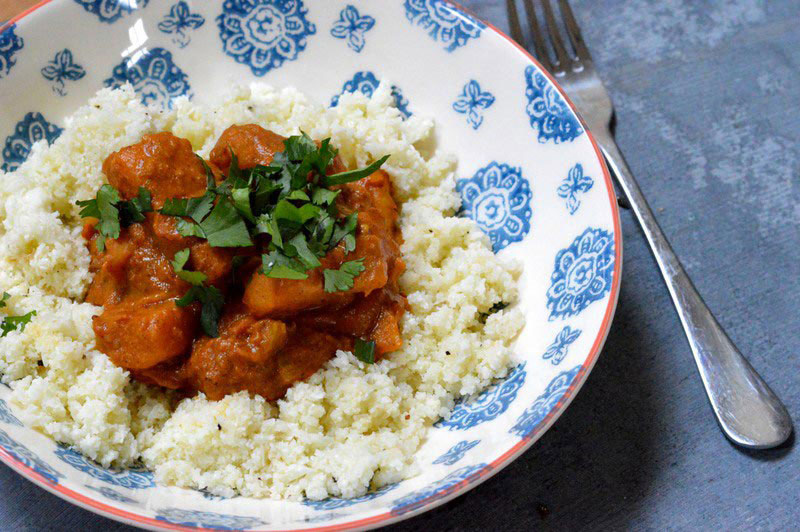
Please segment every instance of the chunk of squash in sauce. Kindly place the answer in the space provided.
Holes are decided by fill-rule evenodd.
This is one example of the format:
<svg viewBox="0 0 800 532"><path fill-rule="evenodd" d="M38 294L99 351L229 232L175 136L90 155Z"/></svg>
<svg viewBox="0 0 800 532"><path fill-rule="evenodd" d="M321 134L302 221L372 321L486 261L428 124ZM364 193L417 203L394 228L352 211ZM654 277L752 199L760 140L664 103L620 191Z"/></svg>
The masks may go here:
<svg viewBox="0 0 800 532"><path fill-rule="evenodd" d="M178 307L173 299L152 300L146 299L137 299L121 304L107 306L102 314L93 318L93 324L98 349L103 352L116 364L122 367L132 369L142 369L151 367L185 353L189 350L196 335L197 323L197 306Z"/></svg>
<svg viewBox="0 0 800 532"><path fill-rule="evenodd" d="M224 316L220 324L220 334L218 338L203 337L196 342L187 364L187 374L194 385L211 399L219 399L230 393L245 390L272 400L282 397L294 382L310 377L335 351L338 345L334 336L312 330L300 330L281 321L269 319L257 319L245 311L234 311Z"/></svg>
<svg viewBox="0 0 800 532"><path fill-rule="evenodd" d="M103 171L111 185L116 188L124 199L136 198L140 187L146 187L151 193L154 207L159 209L167 198L179 198L198 197L203 195L207 186L207 177L204 167L193 151L190 141L175 136L168 131L144 136L140 142L123 148L111 154L103 163ZM220 181L219 171L215 169L216 180Z"/></svg>

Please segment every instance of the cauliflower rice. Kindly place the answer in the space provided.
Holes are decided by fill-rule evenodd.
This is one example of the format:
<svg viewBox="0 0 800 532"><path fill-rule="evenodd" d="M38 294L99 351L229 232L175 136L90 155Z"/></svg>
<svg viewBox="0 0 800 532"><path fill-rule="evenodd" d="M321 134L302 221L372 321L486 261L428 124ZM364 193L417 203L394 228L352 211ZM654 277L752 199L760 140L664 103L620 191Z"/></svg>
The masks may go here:
<svg viewBox="0 0 800 532"><path fill-rule="evenodd" d="M382 84L371 99L359 94L343 95L337 108L325 109L292 88L277 90L262 83L239 88L211 106L180 99L169 112L144 107L129 86L116 90L104 89L66 121L64 132L51 146L38 142L27 161L15 172L0 175L0 291L9 291L8 314L38 313L25 329L0 339L0 373L12 389L11 404L27 425L73 447L105 466L123 467L141 460L163 484L206 489L216 494L280 498L352 497L415 474L414 452L425 442L430 425L453 409L455 397L479 391L512 366L511 342L523 326L523 316L514 306L480 319L496 302L516 302L519 265L506 263L492 253L488 240L472 220L454 216L461 202L455 190L455 159L424 147L432 145L433 122L416 117L404 120L393 104L388 84ZM306 382L295 384L281 401L273 402L242 392L211 402L201 394L183 399L168 390L138 383L95 348L91 318L102 309L82 301L90 283L89 254L84 244L75 200L91 197L105 180L100 165L111 152L139 141L143 134L166 130L190 140L195 150L205 158L224 128L237 123L256 123L286 136L302 130L317 139L330 136L346 166L365 165L384 154L392 154L384 168L392 175L404 239L402 253L408 267L400 282L411 307L402 320L404 346L375 365L366 365L342 350Z"/></svg>

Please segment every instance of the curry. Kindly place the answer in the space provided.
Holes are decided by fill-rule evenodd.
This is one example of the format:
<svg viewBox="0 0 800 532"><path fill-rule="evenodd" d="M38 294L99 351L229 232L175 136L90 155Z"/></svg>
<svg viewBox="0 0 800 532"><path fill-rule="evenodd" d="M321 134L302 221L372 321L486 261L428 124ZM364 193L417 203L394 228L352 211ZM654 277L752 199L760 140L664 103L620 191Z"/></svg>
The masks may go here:
<svg viewBox="0 0 800 532"><path fill-rule="evenodd" d="M118 194L120 217L123 204L148 205L109 239L103 237L102 219L90 218L83 231L90 252L92 280L86 300L104 308L92 321L98 349L138 380L193 394L199 392L214 400L242 390L273 400L282 397L293 383L309 378L339 350L352 351L366 341L378 359L402 346L399 323L407 305L397 283L405 267L400 252L401 236L390 176L380 168L358 180L314 188L313 202L303 182L281 190L275 183L285 171L275 160L304 174L316 156L324 167L313 179L320 184L329 176L350 176L326 141L304 147L307 156L301 163L290 140L253 124L231 126L222 134L206 162L194 154L190 142L166 132L144 136L140 142L111 154L102 165L109 184ZM205 210L223 210L223 202L235 203L251 232L245 244L218 243L198 217L174 215L176 206L197 205L209 197ZM281 208L293 212L323 212L315 218L280 227L271 224L278 214L263 214L258 221L254 213L257 197L268 198L281 196ZM244 201L225 183L236 183L249 170L273 176L251 186ZM285 241L300 228L309 235L324 232L331 249L294 238L292 248ZM280 265L300 263L315 265L304 271L280 270ZM215 308L211 300L217 301L218 316L211 329L206 325ZM232 225L215 234L232 234L239 225ZM209 190L228 190L228 196L214 196ZM349 238L345 233L349 220L353 221Z"/></svg>

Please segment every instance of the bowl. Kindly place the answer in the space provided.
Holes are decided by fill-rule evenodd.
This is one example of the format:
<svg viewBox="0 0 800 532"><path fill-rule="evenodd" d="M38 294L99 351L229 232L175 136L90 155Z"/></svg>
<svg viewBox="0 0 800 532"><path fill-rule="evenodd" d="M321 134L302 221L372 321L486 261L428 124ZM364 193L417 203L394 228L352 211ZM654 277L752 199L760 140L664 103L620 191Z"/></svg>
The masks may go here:
<svg viewBox="0 0 800 532"><path fill-rule="evenodd" d="M404 113L434 118L439 146L459 157L457 189L462 197L461 215L472 217L490 239L495 252L524 262L519 301L527 322L514 347L519 361L510 374L475 397L459 401L451 418L436 423L418 454L419 475L356 498L293 502L238 497L223 499L203 492L158 485L148 470L109 470L21 424L5 400L10 390L0 387L0 459L23 476L70 502L121 522L153 529L345 530L380 526L427 511L484 482L530 447L562 414L588 376L605 341L617 302L621 272L621 231L614 189L599 149L561 88L527 53L495 28L446 0L397 0L381 2L350 0L226 0L221 2L133 0L56 0L43 2L6 25L0 39L0 142L3 170L11 171L24 161L36 141L50 142L60 134L64 119L100 88L130 82L144 102L165 106L184 93L198 98L216 95L232 84L260 80L276 86L293 85L318 101L335 103L344 91L372 92L382 78L392 81L396 105Z"/></svg>

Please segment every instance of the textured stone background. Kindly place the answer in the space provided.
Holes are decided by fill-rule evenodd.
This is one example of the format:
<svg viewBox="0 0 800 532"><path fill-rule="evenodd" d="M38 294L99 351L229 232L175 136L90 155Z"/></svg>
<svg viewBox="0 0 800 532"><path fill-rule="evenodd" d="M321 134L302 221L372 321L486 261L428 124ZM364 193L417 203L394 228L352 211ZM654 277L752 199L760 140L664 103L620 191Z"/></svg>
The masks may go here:
<svg viewBox="0 0 800 532"><path fill-rule="evenodd" d="M591 52L618 108L618 141L674 246L704 297L732 338L781 397L796 421L800 420L800 333L800 30L800 2L793 0L572 0ZM792 442L781 450L747 453L729 445L716 426L676 316L647 247L630 212L623 212L625 267L619 307L606 347L582 392L554 427L529 451L485 484L439 509L396 526L394 530L432 530L733 529L790 530L800 523L800 460ZM61 501L5 468L0 466L0 530L131 530ZM505 0L461 0L483 18L506 30Z"/></svg>

